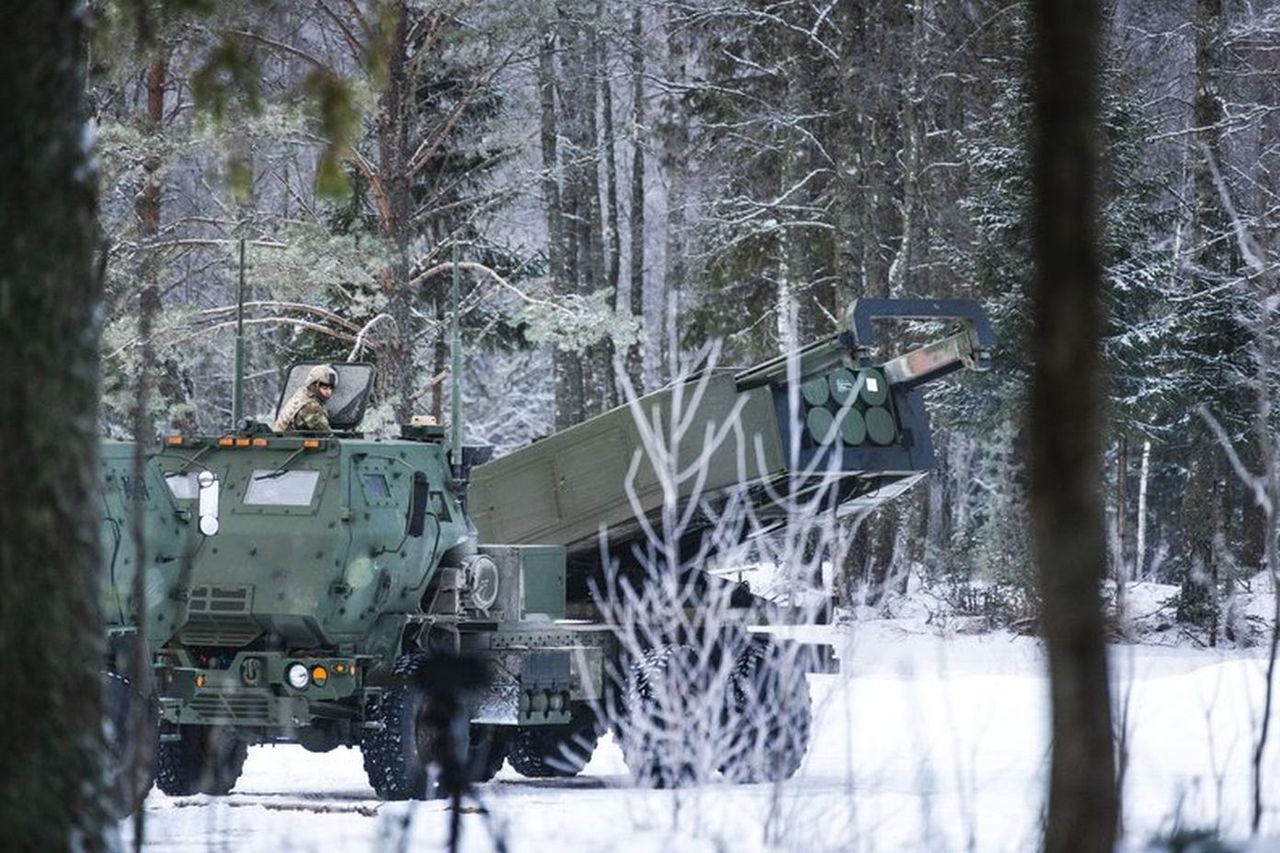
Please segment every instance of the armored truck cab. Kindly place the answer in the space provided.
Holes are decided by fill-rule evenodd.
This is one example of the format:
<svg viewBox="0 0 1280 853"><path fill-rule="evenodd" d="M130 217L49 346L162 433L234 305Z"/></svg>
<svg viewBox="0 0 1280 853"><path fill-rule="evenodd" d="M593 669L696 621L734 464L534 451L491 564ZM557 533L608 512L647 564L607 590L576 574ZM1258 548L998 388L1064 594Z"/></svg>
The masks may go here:
<svg viewBox="0 0 1280 853"><path fill-rule="evenodd" d="M582 706L600 699L608 634L603 628L569 631L555 623L564 613L564 550L558 547L479 545L460 500L463 477L477 449L468 448L454 466L440 426L407 424L397 440L368 439L354 432L364 410L344 396L330 412L335 434L278 434L258 424L220 436L170 436L148 453L144 479L134 478L134 444L104 442L104 541L111 556L104 567L104 608L113 636L142 637L149 651L161 733L156 780L168 794L226 793L236 781L248 744L294 742L316 751L359 745L375 791L390 799L425 795L429 745L419 735L429 691L415 676L431 656L470 655L489 671L485 684L466 691L466 713L472 724L471 771L479 779L493 775L507 753L507 741L534 727L565 727L589 717ZM136 558L129 531L135 509L146 522L147 626L139 633L132 585ZM339 365L339 386L367 388L373 377L366 365Z"/></svg>
<svg viewBox="0 0 1280 853"><path fill-rule="evenodd" d="M172 723L282 727L301 731L315 723L359 720L343 702L362 700L369 664L396 656L408 616L421 612L422 597L442 556L468 539L468 529L457 500L447 488L449 474L440 444L428 442L379 442L341 438L261 435L205 438L174 437L155 460L180 510L189 518L185 584L174 592L186 602L182 619L175 625L162 661L181 670L186 681L202 680L188 701L162 703L163 718ZM344 732L340 742L357 740L359 731Z"/></svg>

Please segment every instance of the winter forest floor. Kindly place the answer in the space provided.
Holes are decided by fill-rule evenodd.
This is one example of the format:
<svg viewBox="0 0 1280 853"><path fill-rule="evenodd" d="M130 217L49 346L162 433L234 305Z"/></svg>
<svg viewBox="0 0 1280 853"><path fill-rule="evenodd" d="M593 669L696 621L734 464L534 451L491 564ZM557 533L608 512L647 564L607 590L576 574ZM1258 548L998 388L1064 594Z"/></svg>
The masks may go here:
<svg viewBox="0 0 1280 853"><path fill-rule="evenodd" d="M606 736L582 776L568 780L526 780L506 766L495 781L478 788L487 813L465 806L462 850L494 851L494 832L502 833L512 853L557 849L590 851L919 850L1023 851L1036 849L1047 767L1048 704L1040 641L1003 632L969 634L920 615L929 608L906 606L895 618L863 619L842 627L811 629L833 639L842 655L842 674L809 676L816 721L809 756L796 777L780 786L715 783L675 792L631 788L617 746ZM1125 850L1137 850L1180 831L1212 830L1231 843L1247 839L1251 806L1250 763L1261 711L1266 659L1263 649L1199 648L1187 644L1119 644L1112 647L1114 702L1127 719L1128 767L1124 791ZM170 798L154 790L146 804L146 849L171 851L442 850L449 816L444 803L380 803L366 783L358 750L342 749L320 756L292 747L254 747L232 796ZM1280 851L1280 742L1274 731L1266 759L1264 838L1246 849ZM1134 603L1156 606L1163 588L1146 587L1133 595Z"/></svg>

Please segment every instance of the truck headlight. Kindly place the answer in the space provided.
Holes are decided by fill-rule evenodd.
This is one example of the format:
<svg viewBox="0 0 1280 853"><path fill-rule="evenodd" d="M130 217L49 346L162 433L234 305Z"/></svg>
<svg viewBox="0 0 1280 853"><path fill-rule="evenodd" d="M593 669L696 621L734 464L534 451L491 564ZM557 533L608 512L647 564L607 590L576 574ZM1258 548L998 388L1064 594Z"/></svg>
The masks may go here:
<svg viewBox="0 0 1280 853"><path fill-rule="evenodd" d="M294 688L300 690L308 686L310 679L307 667L301 663L293 663L286 668L286 679L289 685Z"/></svg>

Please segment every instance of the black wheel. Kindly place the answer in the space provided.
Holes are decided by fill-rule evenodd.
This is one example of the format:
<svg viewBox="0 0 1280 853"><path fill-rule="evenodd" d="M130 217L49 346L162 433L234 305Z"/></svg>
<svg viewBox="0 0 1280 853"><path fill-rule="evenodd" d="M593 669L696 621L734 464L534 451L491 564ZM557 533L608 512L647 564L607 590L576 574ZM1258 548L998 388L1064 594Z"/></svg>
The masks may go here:
<svg viewBox="0 0 1280 853"><path fill-rule="evenodd" d="M176 727L177 740L161 740L157 753L156 784L164 792L172 796L182 796L200 793L221 796L229 794L241 774L247 754L247 745L228 727L185 725ZM176 733L173 727L162 729L162 734Z"/></svg>
<svg viewBox="0 0 1280 853"><path fill-rule="evenodd" d="M729 752L719 770L734 782L778 782L792 777L802 762L809 743L812 716L811 701L804 672L774 644L758 643L749 646L740 654L732 672L727 698L726 723L729 733Z"/></svg>
<svg viewBox="0 0 1280 853"><path fill-rule="evenodd" d="M104 737L107 749L107 802L117 819L131 814L142 805L155 780L156 749L158 742L157 706L153 696L144 696L127 677L107 670L103 673Z"/></svg>
<svg viewBox="0 0 1280 853"><path fill-rule="evenodd" d="M428 799L436 796L437 785L431 777L429 764L436 751L436 728L430 724L427 693L413 676L417 674L427 659L424 653L409 653L396 658L393 674L400 680L384 690L372 720L381 726L366 729L361 744L364 767L370 784L382 800Z"/></svg>
<svg viewBox="0 0 1280 853"><path fill-rule="evenodd" d="M572 707L570 723L560 725L532 726L518 728L511 740L508 756L513 768L522 775L530 778L569 777L577 775L590 760L603 729L594 710L588 704L579 704Z"/></svg>
<svg viewBox="0 0 1280 853"><path fill-rule="evenodd" d="M504 727L480 724L472 724L469 728L468 761L470 782L477 783L490 781L501 768L508 753L508 740Z"/></svg>
<svg viewBox="0 0 1280 853"><path fill-rule="evenodd" d="M702 691L698 685L698 656L696 650L686 645L656 646L632 665L628 680L624 718L619 727L619 739L626 765L638 784L662 788L683 786L697 781L697 764L693 761L705 733L699 734L694 698Z"/></svg>

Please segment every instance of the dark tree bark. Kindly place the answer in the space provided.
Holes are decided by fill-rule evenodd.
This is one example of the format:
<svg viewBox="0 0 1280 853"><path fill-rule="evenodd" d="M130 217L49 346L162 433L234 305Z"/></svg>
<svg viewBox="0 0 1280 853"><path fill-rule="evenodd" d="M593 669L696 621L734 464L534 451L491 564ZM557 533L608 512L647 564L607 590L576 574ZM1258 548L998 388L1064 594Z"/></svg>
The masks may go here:
<svg viewBox="0 0 1280 853"><path fill-rule="evenodd" d="M576 218L579 228L579 289L585 296L607 286L606 240L601 188L602 150L601 124L598 116L601 94L601 48L597 5L596 15L588 17L585 8L581 12L584 19L573 27L572 65L566 77L572 77L575 95L562 102L567 127L577 131L570 139L574 144L572 163L577 203ZM589 345L584 354L584 415L591 417L608 409L615 394L613 389L612 347L607 339Z"/></svg>
<svg viewBox="0 0 1280 853"><path fill-rule="evenodd" d="M388 346L382 368L384 387L394 401L397 418L407 422L411 411L413 396L412 308L413 295L410 291L410 243L413 237L413 202L409 171L410 144L409 135L413 118L412 85L408 63L410 12L406 0L397 0L388 9L385 40L379 46L386 63L386 82L380 96L376 127L379 159L378 168L385 205L382 216L382 228L393 249L391 267L385 271L383 285L389 297L387 311L394 319L398 333ZM432 413L439 420L443 413L444 382L434 386ZM436 299L444 299L441 291Z"/></svg>
<svg viewBox="0 0 1280 853"><path fill-rule="evenodd" d="M135 214L138 218L140 239L147 246L140 271L142 286L138 301L138 337L141 343L139 369L134 385L133 434L134 443L133 476L136 483L145 483L147 452L154 437L151 406L155 366L153 324L161 306L159 279L162 257L154 244L160 232L162 208L161 185L157 175L161 162L159 155L152 155L145 163L146 183L135 200ZM154 760L151 739L145 736L146 729L153 725L142 702L132 703L126 723L128 731L124 741L133 747L124 757L132 765L128 771L131 779L147 779ZM167 54L158 48L147 70L147 110L144 128L147 135L156 136L162 131L168 72ZM117 672L125 672L134 685L148 684L148 653L145 642L128 645L129 661L113 660L110 667ZM147 565L149 557L145 528L145 516L138 504L129 521L137 567ZM149 621L145 571L135 571L132 584L133 624L144 627ZM133 815L134 835L139 848L145 836L145 809L139 808Z"/></svg>
<svg viewBox="0 0 1280 853"><path fill-rule="evenodd" d="M592 27L593 59L593 77L600 89L601 105L600 135L599 146L603 149L598 168L604 171L604 209L601 215L600 251L604 258L601 270L602 284L609 292L607 303L610 310L616 313L621 255L618 202L616 152L612 89L607 66L606 41L601 29L605 16L603 4L598 2ZM596 357L601 378L601 411L610 409L619 404L619 392L614 370L616 348L611 336L606 336L596 347Z"/></svg>
<svg viewBox="0 0 1280 853"><path fill-rule="evenodd" d="M904 80L901 66L909 47L910 21L909 5L904 2L881 2L855 26L855 43L864 59L858 75L858 86L844 96L852 101L858 143L860 147L861 261L862 296L890 296L889 268L897 244L900 219L896 202L901 176L897 153L902 150Z"/></svg>
<svg viewBox="0 0 1280 853"><path fill-rule="evenodd" d="M562 196L559 183L560 165L556 108L556 69L555 64L556 32L550 16L555 12L549 5L544 9L537 75L540 109L540 144L543 170L542 185L548 225L548 257L553 289L557 294L572 293L576 285L569 275L569 240L562 210ZM583 420L584 395L582 366L575 354L557 347L552 355L555 392L554 427L558 432Z"/></svg>
<svg viewBox="0 0 1280 853"><path fill-rule="evenodd" d="M1049 853L1111 852L1116 839L1118 811L1104 624L1098 590L1106 570L1102 485L1103 377L1099 338L1102 326L1101 281L1097 226L1096 186L1099 144L1097 58L1100 11L1096 0L1037 0L1032 4L1035 44L1031 64L1036 130L1033 154L1035 272L1031 286L1034 320L1031 344L1033 367L1029 417L1031 524L1043 601L1043 622L1051 686L1053 739L1045 850Z"/></svg>
<svg viewBox="0 0 1280 853"><path fill-rule="evenodd" d="M689 49L687 23L675 7L663 11L663 33L667 42L665 72L667 83L674 90L664 98L664 111L659 124L660 162L668 184L663 303L661 309L659 382L664 383L678 372L681 351L679 310L682 290L687 286L689 246L687 228L687 216L690 149L688 106L680 92L688 80Z"/></svg>
<svg viewBox="0 0 1280 853"><path fill-rule="evenodd" d="M5 592L0 601L0 677L5 685L6 723L0 727L0 815L6 837L31 850L103 849L108 823L94 791L99 777L101 625L97 605L98 531L99 527L97 453L99 275L94 271L96 183L85 123L83 7L67 0L0 6L0 79L6 80L6 97L0 101L0 170L0 329L6 348L7 367L0 371L0 579Z"/></svg>
<svg viewBox="0 0 1280 853"><path fill-rule="evenodd" d="M1221 163L1224 112L1220 96L1223 13L1221 0L1196 0L1193 120L1199 149L1194 155L1192 214L1195 243L1201 248L1194 254L1197 267L1226 275L1233 269L1225 241L1219 238L1230 228L1223 217L1208 158ZM1178 620L1206 626L1216 618L1216 605L1210 580L1215 574L1215 533L1221 524L1222 508L1216 485L1222 478L1221 453L1212 435L1196 417L1190 427L1191 458L1184 493L1180 539L1182 562ZM1206 344L1221 347L1229 335L1229 328L1204 329Z"/></svg>
<svg viewBox="0 0 1280 853"><path fill-rule="evenodd" d="M644 80L643 9L637 4L632 17L630 64L632 88L631 139L633 148L632 155L630 208L629 306L632 316L640 322L641 330L637 339L628 349L626 360L627 373L637 394L644 394L644 360L642 348L650 340L646 330L644 306L645 230L645 164L644 147L641 141L645 119Z"/></svg>

